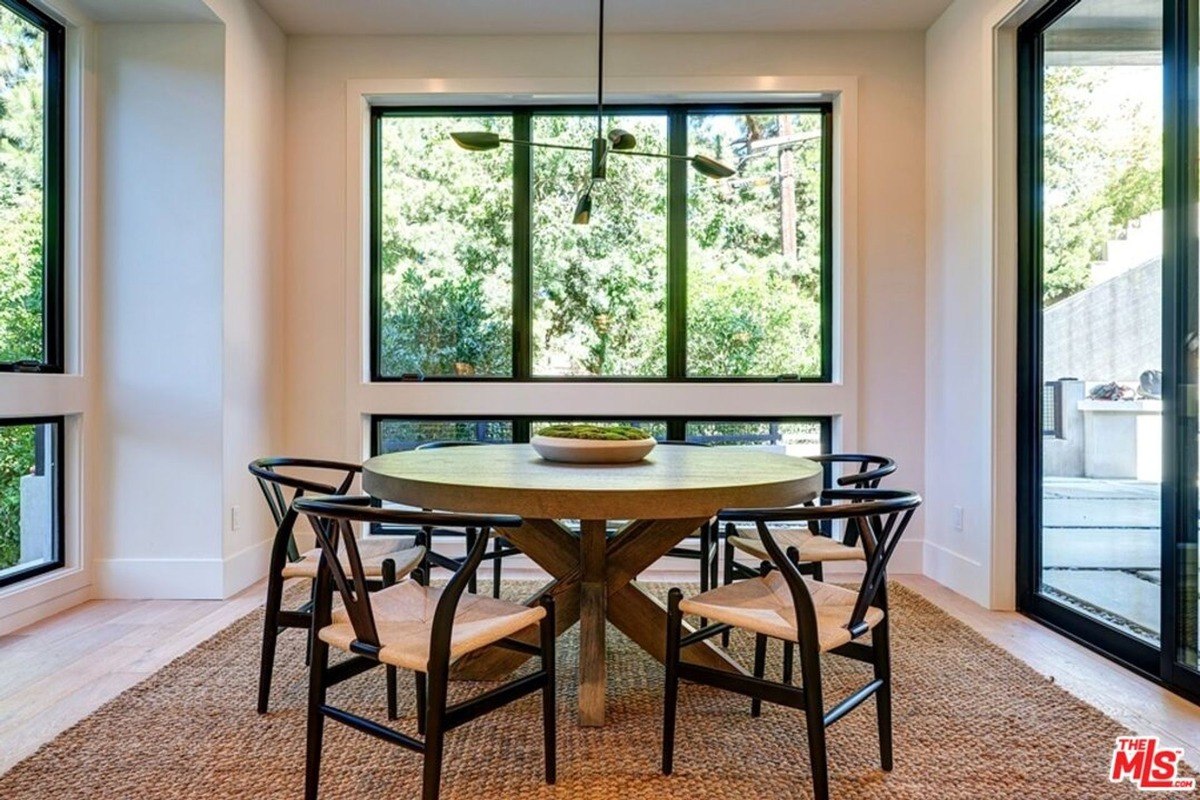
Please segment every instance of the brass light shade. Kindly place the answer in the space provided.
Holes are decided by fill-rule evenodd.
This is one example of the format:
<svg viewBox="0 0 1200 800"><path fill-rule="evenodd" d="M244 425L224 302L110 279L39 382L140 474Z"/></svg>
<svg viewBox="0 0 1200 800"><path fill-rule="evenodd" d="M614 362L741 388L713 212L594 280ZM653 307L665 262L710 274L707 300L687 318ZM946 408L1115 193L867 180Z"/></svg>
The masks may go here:
<svg viewBox="0 0 1200 800"><path fill-rule="evenodd" d="M577 225L588 225L590 221L590 217L592 206L591 188L589 187L582 196L578 200L572 222Z"/></svg>
<svg viewBox="0 0 1200 800"><path fill-rule="evenodd" d="M616 151L631 150L636 148L637 142L634 135L622 129L614 128L608 132L608 140L612 150Z"/></svg>
<svg viewBox="0 0 1200 800"><path fill-rule="evenodd" d="M699 173L708 177L717 179L726 178L736 174L736 170L711 158L701 155L693 155L690 160L694 169Z"/></svg>
<svg viewBox="0 0 1200 800"><path fill-rule="evenodd" d="M450 136L454 142L464 149L471 151L486 151L496 149L500 146L500 137L498 133L483 131L470 131L466 132L452 132Z"/></svg>

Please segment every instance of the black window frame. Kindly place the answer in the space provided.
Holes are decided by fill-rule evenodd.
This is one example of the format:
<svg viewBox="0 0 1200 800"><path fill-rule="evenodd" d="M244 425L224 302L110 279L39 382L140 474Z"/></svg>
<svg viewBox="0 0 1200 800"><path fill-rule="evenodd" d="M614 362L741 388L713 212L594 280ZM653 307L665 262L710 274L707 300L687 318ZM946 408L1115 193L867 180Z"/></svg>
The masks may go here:
<svg viewBox="0 0 1200 800"><path fill-rule="evenodd" d="M66 417L61 415L0 418L0 427L12 427L28 425L47 425L53 427L54 465L53 529L51 533L51 541L54 551L54 557L23 569L16 565L0 575L0 589L31 579L37 576L63 568L65 564L66 541L65 536L65 481Z"/></svg>
<svg viewBox="0 0 1200 800"><path fill-rule="evenodd" d="M601 422L631 420L648 423L666 423L668 441L684 441L688 423L711 423L818 424L821 452L831 452L833 417L814 415L783 416L771 415L705 415L701 414L677 415L643 414L574 415L557 413L551 414L496 415L482 414L388 414L369 414L369 444L371 457L381 454L379 430L383 422L447 422L470 423L478 421L512 423L513 444L529 443L531 425L535 422Z"/></svg>
<svg viewBox="0 0 1200 800"><path fill-rule="evenodd" d="M833 382L833 241L833 103L828 101L789 103L709 103L605 105L605 114L658 114L667 117L667 134L671 154L687 155L688 115L735 113L819 113L822 133L820 280L820 371L814 375L695 376L687 374L687 293L688 261L687 214L688 169L685 162L674 161L668 171L668 200L666 302L666 374L661 376L554 376L533 374L532 225L532 160L527 147L513 147L512 374L508 376L450 375L383 375L380 369L381 307L381 124L388 117L427 116L512 115L514 139L528 139L534 115L594 113L594 105L371 106L369 129L370 168L369 173L369 374L371 382L450 382L765 383L829 384Z"/></svg>
<svg viewBox="0 0 1200 800"><path fill-rule="evenodd" d="M0 362L0 372L57 374L65 372L65 315L64 260L65 218L64 206L65 184L65 79L66 33L62 24L25 0L0 0L0 5L46 33L46 47L43 102L45 119L44 134L43 262L43 356L41 361L26 359L13 362Z"/></svg>

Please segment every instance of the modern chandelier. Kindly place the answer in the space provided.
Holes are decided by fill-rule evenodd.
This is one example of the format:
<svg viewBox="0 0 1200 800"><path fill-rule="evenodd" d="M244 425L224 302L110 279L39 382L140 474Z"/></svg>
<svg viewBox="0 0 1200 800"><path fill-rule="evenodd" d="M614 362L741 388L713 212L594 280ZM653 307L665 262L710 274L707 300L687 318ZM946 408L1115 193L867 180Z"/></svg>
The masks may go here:
<svg viewBox="0 0 1200 800"><path fill-rule="evenodd" d="M604 34L605 0L599 0L598 51L598 74L596 124L596 135L590 147L546 142L524 141L501 137L498 133L486 131L453 132L449 136L462 148L472 151L487 151L496 149L502 144L587 152L591 152L591 174L586 188L578 200L573 218L574 224L589 224L592 205L592 189L595 182L606 179L607 158L610 152L620 155L648 157L689 162L697 172L709 178L722 179L736 174L736 170L716 160L703 155L677 155L636 150L636 138L629 132L619 128L610 129L606 137L603 133L604 87Z"/></svg>

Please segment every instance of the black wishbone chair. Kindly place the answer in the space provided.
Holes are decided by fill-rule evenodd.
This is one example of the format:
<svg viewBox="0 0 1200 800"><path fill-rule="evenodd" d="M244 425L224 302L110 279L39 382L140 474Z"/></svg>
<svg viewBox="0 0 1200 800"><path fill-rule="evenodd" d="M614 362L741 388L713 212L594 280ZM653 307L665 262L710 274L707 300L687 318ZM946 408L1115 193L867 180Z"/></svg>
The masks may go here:
<svg viewBox="0 0 1200 800"><path fill-rule="evenodd" d="M492 596L499 599L502 574L502 559L512 556L519 555L520 551L500 535L495 535L493 544L494 548L492 552L485 554L484 559L492 561ZM428 575L432 566L455 571L465 559L448 556L434 551L432 541L428 531L423 531L416 541L427 548L426 560L422 567ZM485 446L490 443L466 440L430 441L419 445L414 450L427 450L468 446ZM474 528L467 528L461 535L465 537L467 551L471 551L477 532ZM477 592L476 576L473 575L468 590L471 594Z"/></svg>
<svg viewBox="0 0 1200 800"><path fill-rule="evenodd" d="M320 552L319 547L302 554L298 552L294 536L297 514L291 507L291 502L307 494L323 495L346 494L362 469L359 465L329 460L277 457L259 459L249 464L249 471L255 476L269 507L276 526L269 564L257 705L258 714L267 713L278 635L286 628L301 628L308 632L308 653L310 658L315 631L312 624L313 596L297 610L281 609L285 579L310 579L314 591ZM368 590L374 590L393 584L420 564L425 550L406 539L379 536L360 544ZM389 715L394 719L396 711L395 670L388 670L387 682ZM337 476L337 482L329 482L331 476Z"/></svg>
<svg viewBox="0 0 1200 800"><path fill-rule="evenodd" d="M546 783L553 784L556 778L555 655L554 602L548 595L535 607L464 592L486 553L490 531L522 525L516 516L416 512L372 507L370 497L299 498L292 507L310 518L323 552L318 573L315 613L318 632L313 651L309 691L305 800L317 798L324 724L326 717L383 740L424 754L422 800L435 800L439 795L445 733L482 715L535 692L542 692ZM410 578L374 594L360 591L365 576L355 541L352 522L426 527L431 530L475 528L479 534L463 562L443 588L430 588ZM424 741L327 703L328 688L382 664L409 669L416 673L418 730ZM451 705L446 700L451 663L462 656L490 645L541 656L540 669L470 699ZM534 625L540 628L540 647L527 644L511 636ZM331 645L352 655L332 667L328 663ZM345 606L333 612L332 594L335 586ZM345 564L336 557L341 543L345 547Z"/></svg>
<svg viewBox="0 0 1200 800"><path fill-rule="evenodd" d="M816 522L809 522L807 529L781 529L774 532L778 543L786 550L796 546L804 574L811 574L818 580L823 580L823 563L829 561L863 560L862 549L855 546L854 529L847 528L844 541L837 541ZM721 511L717 520L725 525L724 583L728 584L738 579L757 577L761 571L736 561L735 550L740 551L764 563L771 561L756 527L738 528L739 522L754 525L756 518L746 516L744 510L730 509ZM827 476L834 465L846 465L850 467L841 475L827 481L841 488L877 488L881 480L896 471L896 462L889 457L865 454L824 454L805 457L809 460L825 465ZM813 503L822 502L819 496Z"/></svg>
<svg viewBox="0 0 1200 800"><path fill-rule="evenodd" d="M890 772L893 764L889 621L886 609L886 566L922 498L905 490L871 489L836 489L825 492L826 505L760 512L756 524L774 567L765 575L730 584L686 600L677 587L669 592L662 767L663 774L672 773L679 679L733 691L752 698L752 713L757 717L762 700L802 710L806 715L814 794L817 800L830 798L825 729L873 695L876 699L881 767ZM856 529L866 556L866 570L857 592L801 576L795 548L785 554L767 524L785 519L821 522L843 520ZM734 627L750 630L756 634L754 677L683 662L681 650ZM873 679L825 711L820 656L826 652L874 665ZM768 637L795 643L799 649L802 687L763 680L765 649ZM681 635L683 614L702 616L716 622L685 637ZM858 641L871 632L869 643Z"/></svg>

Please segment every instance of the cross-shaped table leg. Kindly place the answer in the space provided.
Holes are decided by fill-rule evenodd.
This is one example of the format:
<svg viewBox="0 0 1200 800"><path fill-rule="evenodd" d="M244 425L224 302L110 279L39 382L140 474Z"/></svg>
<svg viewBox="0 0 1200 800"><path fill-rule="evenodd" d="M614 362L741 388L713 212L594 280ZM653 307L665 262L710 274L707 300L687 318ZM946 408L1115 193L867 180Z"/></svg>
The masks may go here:
<svg viewBox="0 0 1200 800"><path fill-rule="evenodd" d="M704 523L708 518L633 521L626 524L611 538L604 520L583 520L579 536L552 519L526 519L523 527L506 532L504 536L555 578L526 601L533 606L547 592L556 600L556 629L560 635L577 622L581 622L579 680L580 725L603 725L604 719L606 667L604 653L606 619L612 622L619 630L660 661L665 657L666 611L661 602L643 590L633 579ZM491 647L465 657L455 666L455 678L497 681L530 657L515 651ZM743 672L741 667L708 639L684 651L684 660L718 669ZM531 630L515 636L536 645L536 632Z"/></svg>

